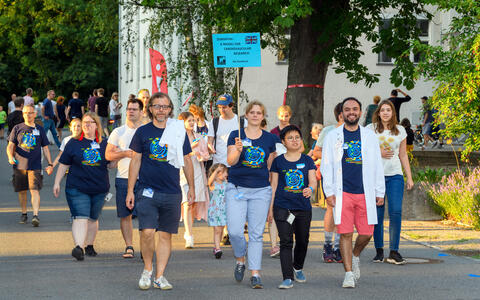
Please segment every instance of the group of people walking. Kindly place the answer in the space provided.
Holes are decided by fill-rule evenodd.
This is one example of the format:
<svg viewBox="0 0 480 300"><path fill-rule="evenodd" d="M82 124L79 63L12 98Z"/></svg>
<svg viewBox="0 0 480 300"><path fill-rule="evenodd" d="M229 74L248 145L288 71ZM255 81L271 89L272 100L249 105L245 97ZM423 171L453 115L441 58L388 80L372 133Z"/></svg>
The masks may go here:
<svg viewBox="0 0 480 300"><path fill-rule="evenodd" d="M405 132L397 123L394 104L390 100L381 101L373 117L373 124L366 128L358 125L362 110L360 101L353 97L347 98L336 106L335 115L338 123L321 131L314 149L306 156L301 129L289 122L292 112L288 106L282 106L278 112L280 123L271 133L264 130L266 113L265 106L259 101L249 102L242 117L233 112L233 98L227 94L220 96L216 102L220 116L207 123L202 108L193 105L175 120L173 103L168 94L159 92L151 95L143 89L137 97L133 96L127 101L125 124L114 129L106 139L105 122L98 113L88 112L71 122L72 135L64 145L56 162L51 159L44 129L34 124L35 109L29 105L23 107L25 122L14 127L7 150L9 161L14 167L14 178L15 191L24 191L26 205L26 190L37 191L42 187L39 178L41 149L48 162L47 173L51 173L55 164L59 163L52 192L58 198L62 179L66 176L65 193L73 220L72 229L74 244L71 255L78 260L97 255L94 246L99 217L104 204L111 197L108 168L118 168L115 182L117 211L125 244L124 258L134 258L132 217L137 217L140 232L141 254L144 265L138 284L141 289L155 288L166 289L173 288L164 275L172 249L172 234L177 234L180 220L184 220L186 248L194 247L192 226L194 218L206 220L213 229L213 255L218 259L222 257L220 242L226 226L235 259L233 274L236 281L243 281L247 265L250 272L250 286L255 289L264 287L261 278L263 238L266 223L280 240L279 255L283 279L278 288L292 288L295 281L301 283L307 280L303 270L308 247L312 209L310 198L316 193L318 172L328 206L325 218L325 228L331 242L334 230L340 235L337 239L338 262L343 262L346 271L342 287L354 287L360 278L359 257L373 235L377 252L376 261L383 261L383 229L384 195L389 203L390 227L390 254L386 260L400 265L405 262L398 251L401 226L401 205L403 197L403 166L407 179L407 189L413 186L405 145ZM352 249L354 226L359 234ZM245 237L245 228L248 232L248 244ZM96 111L101 113L97 102Z"/></svg>

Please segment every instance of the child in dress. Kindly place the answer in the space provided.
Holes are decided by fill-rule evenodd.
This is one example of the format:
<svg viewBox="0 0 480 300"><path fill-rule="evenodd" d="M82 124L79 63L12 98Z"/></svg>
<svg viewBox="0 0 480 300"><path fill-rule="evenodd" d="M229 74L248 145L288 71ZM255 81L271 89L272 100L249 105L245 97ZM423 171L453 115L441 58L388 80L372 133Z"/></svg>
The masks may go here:
<svg viewBox="0 0 480 300"><path fill-rule="evenodd" d="M226 215L225 192L228 174L227 168L224 164L218 163L212 166L209 171L209 175L208 184L210 192L210 200L208 210L208 225L213 227L214 239L214 246L213 253L216 259L220 259L223 253L219 246L222 238L223 230L226 224Z"/></svg>

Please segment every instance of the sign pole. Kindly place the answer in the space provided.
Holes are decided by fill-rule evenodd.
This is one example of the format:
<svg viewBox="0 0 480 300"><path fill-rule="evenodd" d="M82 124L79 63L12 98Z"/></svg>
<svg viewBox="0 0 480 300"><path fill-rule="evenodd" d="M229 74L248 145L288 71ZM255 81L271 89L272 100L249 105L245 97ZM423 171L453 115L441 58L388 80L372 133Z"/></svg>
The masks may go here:
<svg viewBox="0 0 480 300"><path fill-rule="evenodd" d="M239 128L238 131L238 136L241 140L241 134L240 130L241 126L240 109L240 95L239 78L239 67L236 68L237 86L237 115Z"/></svg>

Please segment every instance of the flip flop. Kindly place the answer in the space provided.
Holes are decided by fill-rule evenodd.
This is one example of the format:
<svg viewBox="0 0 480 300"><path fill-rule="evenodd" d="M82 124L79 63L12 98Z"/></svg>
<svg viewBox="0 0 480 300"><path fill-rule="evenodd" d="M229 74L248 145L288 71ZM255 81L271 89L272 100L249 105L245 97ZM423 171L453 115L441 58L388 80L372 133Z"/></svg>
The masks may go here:
<svg viewBox="0 0 480 300"><path fill-rule="evenodd" d="M131 246L127 246L125 249L125 251L123 255L122 254L123 258L134 258L134 248ZM132 251L129 251L130 250Z"/></svg>

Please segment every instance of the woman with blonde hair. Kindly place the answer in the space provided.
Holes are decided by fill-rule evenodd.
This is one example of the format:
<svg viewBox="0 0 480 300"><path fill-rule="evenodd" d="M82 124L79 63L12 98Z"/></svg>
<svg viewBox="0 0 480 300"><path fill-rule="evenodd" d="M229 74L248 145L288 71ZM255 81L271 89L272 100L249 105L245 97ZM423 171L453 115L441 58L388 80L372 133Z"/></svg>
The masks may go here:
<svg viewBox="0 0 480 300"><path fill-rule="evenodd" d="M280 123L279 125L271 130L270 133L277 135L279 138L281 130L287 126L290 125L290 120L292 116L292 111L289 105L281 105L277 110L277 118L279 119Z"/></svg>
<svg viewBox="0 0 480 300"><path fill-rule="evenodd" d="M54 196L58 198L60 191L60 184L67 170L69 171L66 182L65 191L67 200L71 214L74 219L72 223L72 233L75 246L72 251L72 256L80 261L84 259L84 255L92 256L96 256L97 252L94 250L93 246L98 230L98 220L107 196L109 189L108 162L105 158L105 149L108 142L101 137L102 129L99 117L95 113L89 112L82 117L82 131L68 142L59 160L59 166L57 172L53 189Z"/></svg>
<svg viewBox="0 0 480 300"><path fill-rule="evenodd" d="M402 168L405 172L406 178L406 186L409 191L414 185L412 178L410 166L406 149L406 141L407 133L403 126L399 125L397 121L394 104L389 100L384 100L379 103L378 107L373 116L373 123L367 126L375 132L379 140L380 145L385 178L386 198L388 202L389 223L389 242L390 252L386 262L399 265L407 263L398 251L399 247L401 229L402 205L404 190L404 178ZM384 231L383 225L384 223L384 217L385 205L377 206L378 222L374 229L374 242L377 253L372 262L384 262L384 257L383 249L384 245L383 237Z"/></svg>

